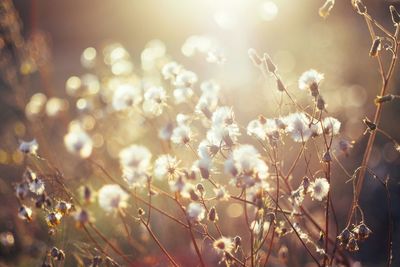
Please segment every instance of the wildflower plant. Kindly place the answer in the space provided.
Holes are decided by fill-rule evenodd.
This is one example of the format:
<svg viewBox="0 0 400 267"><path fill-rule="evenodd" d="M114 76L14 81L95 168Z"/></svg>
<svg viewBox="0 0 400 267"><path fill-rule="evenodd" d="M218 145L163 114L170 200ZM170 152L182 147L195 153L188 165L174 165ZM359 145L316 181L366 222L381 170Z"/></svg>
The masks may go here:
<svg viewBox="0 0 400 267"><path fill-rule="evenodd" d="M157 261L166 266L216 266L220 264L228 266L286 266L298 256L292 254L293 243L306 254L306 261L318 266L352 266L352 255L374 232L359 202L366 174L371 173L387 190L389 200L388 180L380 177L369 169L368 164L376 134L381 133L398 147L397 141L380 127L383 105L399 97L388 93L389 83L393 75L399 48L400 17L393 5L388 12L393 21L394 31L387 29L372 18L362 0L352 0L353 9L365 20L371 35L370 56L378 59L382 83L381 91L375 100L376 110L373 120L364 120L369 137L361 165L350 175L338 158L349 155L354 143L345 138L340 117L329 112L330 97L323 97L331 79L323 74L324 70L309 69L300 74L295 86L287 81L269 54L250 48L248 54L254 73L275 84L273 95L280 99L273 114L261 114L246 121L239 120L240 109L224 99L223 83L215 79L203 79L202 75L169 55L162 41L151 41L140 54L141 71L134 69L136 61L122 44L116 43L97 48L91 47L83 50L80 63L90 74L69 76L65 85L67 100L51 98L44 93L34 94L22 107L30 127L34 128L46 116L68 121L68 125L55 134L64 147L53 146L42 139L19 141L17 146L23 154L25 172L14 184L16 200L19 206L15 212L19 218L28 223L43 221L51 240L43 251L42 266L54 266L70 257L82 266L140 266L157 264L147 260L157 251L163 254ZM343 169L353 186L353 199L345 227L340 230L335 208L333 166ZM183 53L190 56L196 52L206 54L208 63L229 64L229 60L217 53L212 40L197 35L183 44ZM54 246L58 237L64 234L68 226L79 236L77 243L67 248ZM334 9L335 1L327 0L319 10L321 17L326 18ZM174 242L183 243L184 253L191 256L190 264L176 250ZM388 244L388 267L393 257L391 227ZM393 55L387 69L381 56L384 52Z"/></svg>

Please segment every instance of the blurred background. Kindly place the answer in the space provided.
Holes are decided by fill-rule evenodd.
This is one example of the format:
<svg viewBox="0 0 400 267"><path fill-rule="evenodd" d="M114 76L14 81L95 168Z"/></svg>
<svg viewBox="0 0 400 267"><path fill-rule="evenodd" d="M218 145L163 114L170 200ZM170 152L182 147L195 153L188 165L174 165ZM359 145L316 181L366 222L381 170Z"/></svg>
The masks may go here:
<svg viewBox="0 0 400 267"><path fill-rule="evenodd" d="M296 1L288 0L197 0L97 1L54 1L48 0L34 1L14 0L14 5L22 26L22 38L29 41L37 38L44 41L43 46L36 40L39 59L46 62L46 67L32 72L22 88L26 103L33 94L43 92L49 97L68 98L65 88L66 81L73 75L79 76L88 72L81 64L83 51L89 46L99 50L107 44L117 42L124 46L132 58L134 72L139 74L146 70L146 48L155 43L165 49L168 56L197 73L201 80L214 79L221 84L225 103L234 107L237 119L244 125L259 114L274 116L273 106L277 100L272 91L276 89L274 79L265 80L249 60L247 50L252 47L261 53L266 52L270 54L289 90L300 100L310 97L297 89L297 78L306 70L314 68L325 74L325 80L321 86L328 112L342 121L342 137L356 141L355 147L348 157L340 158L348 170L354 170L360 163L368 135L363 135L365 128L361 120L366 116L372 119L375 108L373 101L381 86L377 60L368 56L371 40L365 21L352 8L350 1L337 1L329 16L325 19L319 16L318 11L325 1L311 0ZM18 209L11 184L21 177L23 158L16 150L20 139L28 140L37 137L32 130L26 127L24 112L15 103L14 92L4 75L0 89L0 200L5 207L0 208L0 232L10 231L30 234L33 230L9 216ZM387 218L387 209L385 191L379 183L368 177L360 200L369 225L374 233L368 241L362 244L360 252L352 255L366 266L383 266L386 258ZM381 177L390 176L390 187L394 225L394 266L400 266L400 159L391 142L385 137L378 135L369 166ZM340 169L335 168L333 180L333 194L340 227L344 226L347 213L352 197L350 184L344 183L347 179ZM385 105L382 118L381 127L395 139L400 140L399 114L400 106L397 101ZM400 11L400 3L388 1L364 0L370 14L389 30L394 31L388 7L393 3ZM33 266L21 259L29 257L25 243L18 241L11 251L0 247L0 264L8 266ZM202 40L212 51L212 55L199 51L193 51L188 44L196 38ZM400 70L396 67L389 91L394 94L400 94ZM58 121L51 121L49 125L47 140L61 140L56 134ZM384 52L383 59L387 66L390 55ZM36 229L34 239L46 234Z"/></svg>

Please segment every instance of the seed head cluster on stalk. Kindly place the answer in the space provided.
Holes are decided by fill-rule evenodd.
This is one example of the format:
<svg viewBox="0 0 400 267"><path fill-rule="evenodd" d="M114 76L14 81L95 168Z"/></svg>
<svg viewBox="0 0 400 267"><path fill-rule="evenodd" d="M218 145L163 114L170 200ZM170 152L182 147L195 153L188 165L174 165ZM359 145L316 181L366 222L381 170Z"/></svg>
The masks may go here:
<svg viewBox="0 0 400 267"><path fill-rule="evenodd" d="M14 187L19 208L15 212L20 219L28 223L44 222L51 240L45 246L42 266L55 266L72 258L89 266L139 266L156 264L149 259L157 250L161 256L155 259L160 265L185 266L185 257L174 248L175 241L189 257L191 266L290 266L296 247L306 253L306 262L318 266L351 266L351 253L360 249L359 245L373 234L358 202L365 174L370 173L388 189L388 180L381 179L368 168L368 161L376 133L381 133L392 141L398 150L399 144L379 126L382 105L399 98L386 90L396 62L399 45L400 17L394 6L390 7L390 15L396 29L394 35L374 20L361 0L352 0L352 5L356 12L365 19L371 34L370 56L379 60L383 82L381 94L375 99L376 113L373 120L366 118L364 122L369 139L362 165L349 177L353 187L354 195L348 221L343 230L339 229L334 205L332 164L344 168L338 159L340 155L348 156L354 144L341 133L341 120L328 111L330 98L324 98L324 86L331 82L320 70L310 69L300 73L296 86L289 85L268 53L261 54L251 47L247 52L257 74L277 84L273 93L281 99L274 114L260 114L247 121L239 121L240 107L234 107L225 102L223 83L212 79L202 79L202 75L171 58L161 40L148 42L140 57L141 69L136 70L135 61L123 45L112 43L100 48L89 47L82 52L81 63L89 74L69 76L65 85L67 100L40 93L32 95L23 108L32 128L46 116L69 122L62 133L55 136L65 147L53 147L42 140L19 141L19 149L24 155L25 171ZM206 54L208 63L229 64L205 36L193 36L184 43L182 50L187 57L196 52ZM54 245L70 224L79 235L77 243L67 249ZM327 0L318 13L326 19L334 7L335 1ZM384 52L393 53L393 58L388 69L384 69L380 55ZM388 266L392 257L391 233L389 234ZM58 148L67 161L58 161L51 156L60 153ZM71 172L67 160L78 164L79 168ZM1 242L6 244L11 238L3 233ZM383 36L374 33L378 28Z"/></svg>

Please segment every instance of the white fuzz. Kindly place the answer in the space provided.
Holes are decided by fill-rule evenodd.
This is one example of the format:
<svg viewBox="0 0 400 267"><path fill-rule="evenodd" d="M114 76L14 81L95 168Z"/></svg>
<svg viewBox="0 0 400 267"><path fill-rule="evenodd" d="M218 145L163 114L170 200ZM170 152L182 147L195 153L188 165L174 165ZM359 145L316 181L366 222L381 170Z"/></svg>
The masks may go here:
<svg viewBox="0 0 400 267"><path fill-rule="evenodd" d="M317 178L311 185L311 197L316 200L321 201L327 196L330 188L330 184L328 182L325 178Z"/></svg>
<svg viewBox="0 0 400 267"><path fill-rule="evenodd" d="M127 207L127 201L129 198L129 196L119 185L115 184L109 184L101 187L98 193L98 198L100 207L107 212L118 211L118 209Z"/></svg>
<svg viewBox="0 0 400 267"><path fill-rule="evenodd" d="M298 81L299 87L302 90L310 89L310 87L314 84L318 86L320 82L324 79L324 75L313 69L310 69L302 74Z"/></svg>
<svg viewBox="0 0 400 267"><path fill-rule="evenodd" d="M187 210L187 215L190 220L197 222L199 222L203 220L205 216L205 211L204 207L200 204L195 202L192 202L188 205Z"/></svg>
<svg viewBox="0 0 400 267"><path fill-rule="evenodd" d="M79 128L71 128L69 132L64 136L64 143L68 151L71 153L78 155L83 158L86 158L90 156L92 151L93 145L92 140L86 132L82 129L78 127Z"/></svg>
<svg viewBox="0 0 400 267"><path fill-rule="evenodd" d="M158 157L154 164L154 174L156 178L161 180L162 179L168 174L172 175L176 173L179 162L176 158L168 154L164 155L162 155Z"/></svg>
<svg viewBox="0 0 400 267"><path fill-rule="evenodd" d="M118 111L121 110L128 108L135 105L139 104L142 100L141 90L139 88L129 84L123 84L119 86L118 86L113 95L112 104L114 109Z"/></svg>

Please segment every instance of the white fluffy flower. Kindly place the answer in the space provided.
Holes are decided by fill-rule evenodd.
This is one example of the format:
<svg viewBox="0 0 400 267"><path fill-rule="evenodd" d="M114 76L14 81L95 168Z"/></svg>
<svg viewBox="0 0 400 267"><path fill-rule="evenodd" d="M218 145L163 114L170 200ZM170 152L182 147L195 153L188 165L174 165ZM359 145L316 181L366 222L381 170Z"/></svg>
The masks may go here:
<svg viewBox="0 0 400 267"><path fill-rule="evenodd" d="M130 186L144 186L146 181L147 176L147 172L150 166L150 162L152 155L150 151L146 147L137 145L132 145L120 151L119 155L120 163L123 173L124 179L128 182Z"/></svg>
<svg viewBox="0 0 400 267"><path fill-rule="evenodd" d="M311 87L315 86L318 88L319 83L324 79L324 75L313 69L311 69L303 73L299 79L298 84L299 82L299 88L302 90L311 89L309 90L314 89Z"/></svg>
<svg viewBox="0 0 400 267"><path fill-rule="evenodd" d="M217 188L212 189L214 190L215 196L217 200L225 201L229 200L230 195L229 194L225 187L224 186L220 186Z"/></svg>
<svg viewBox="0 0 400 267"><path fill-rule="evenodd" d="M335 118L331 117L326 117L322 122L323 128L323 130L321 126L318 129L318 134L322 134L323 132L326 134L332 135L336 135L339 134L340 129L341 125L341 122Z"/></svg>
<svg viewBox="0 0 400 267"><path fill-rule="evenodd" d="M90 156L92 151L93 145L92 140L89 136L83 129L79 128L70 128L70 130L64 137L64 143L68 151L71 153L78 155L83 158L86 158Z"/></svg>
<svg viewBox="0 0 400 267"><path fill-rule="evenodd" d="M207 80L209 81L203 81L200 86L200 88L203 94L215 95L219 95L218 94L220 90L220 85L216 82L212 80Z"/></svg>
<svg viewBox="0 0 400 267"><path fill-rule="evenodd" d="M176 87L190 87L194 85L198 80L198 78L196 74L194 72L186 70L182 70L184 71L178 72L180 73L176 76L175 83L174 83Z"/></svg>
<svg viewBox="0 0 400 267"><path fill-rule="evenodd" d="M128 108L135 105L139 104L142 100L141 90L139 88L129 84L121 84L115 91L113 95L112 104L114 109L118 111L121 110Z"/></svg>
<svg viewBox="0 0 400 267"><path fill-rule="evenodd" d="M163 111L167 97L166 92L163 87L150 87L144 94L143 110L146 115L151 117L155 117L161 115Z"/></svg>
<svg viewBox="0 0 400 267"><path fill-rule="evenodd" d="M268 175L268 167L265 162L261 158L261 156L255 148L251 145L241 145L233 150L231 155L225 163L225 171L235 176L241 175L248 176L252 176L256 174L260 179L265 179Z"/></svg>
<svg viewBox="0 0 400 267"><path fill-rule="evenodd" d="M317 178L311 185L311 197L316 200L321 201L327 196L330 188L330 185L328 181L324 178Z"/></svg>
<svg viewBox="0 0 400 267"><path fill-rule="evenodd" d="M24 153L29 154L36 154L37 151L39 147L37 142L36 139L31 140L33 141L21 141L19 146L19 150Z"/></svg>
<svg viewBox="0 0 400 267"><path fill-rule="evenodd" d="M164 155L162 155L158 157L154 164L154 174L157 179L161 179L165 177L168 174L175 174L177 168L179 164L179 161L174 157L168 154Z"/></svg>
<svg viewBox="0 0 400 267"><path fill-rule="evenodd" d="M130 146L125 148L121 150L119 154L120 162L121 165L123 169L127 169L145 172L149 168L150 162L152 155L151 153L146 147L138 145L132 145Z"/></svg>
<svg viewBox="0 0 400 267"><path fill-rule="evenodd" d="M192 133L190 127L182 124L180 125L179 125L173 130L171 138L171 141L176 144L187 144L191 139Z"/></svg>
<svg viewBox="0 0 400 267"><path fill-rule="evenodd" d="M285 123L287 126L285 130L285 131L291 135L292 139L296 142L301 142L306 141L311 137L312 133L311 128L310 130L309 124L310 120L309 119L304 113L298 113L293 113L287 116L283 119Z"/></svg>
<svg viewBox="0 0 400 267"><path fill-rule="evenodd" d="M212 125L215 126L223 126L232 124L235 122L234 113L231 107L223 106L224 107L220 107L213 113L212 118Z"/></svg>
<svg viewBox="0 0 400 267"><path fill-rule="evenodd" d="M176 88L173 92L174 100L175 100L175 104L179 104L187 102L193 95L194 93L192 89L193 88L187 87L178 87L180 88Z"/></svg>
<svg viewBox="0 0 400 267"><path fill-rule="evenodd" d="M98 193L98 198L100 207L107 212L110 212L115 211L121 208L126 208L127 206L127 201L129 198L129 196L119 185L115 184L109 184L101 187Z"/></svg>
<svg viewBox="0 0 400 267"><path fill-rule="evenodd" d="M216 251L219 252L230 252L233 250L234 246L234 244L231 238L224 237L222 236L221 238L217 239L213 242L213 246Z"/></svg>
<svg viewBox="0 0 400 267"><path fill-rule="evenodd" d="M173 61L164 65L161 72L162 72L163 78L167 80L171 79L175 79L176 75L182 70L182 66L177 63L178 62Z"/></svg>
<svg viewBox="0 0 400 267"><path fill-rule="evenodd" d="M187 215L190 220L197 222L199 222L203 220L205 216L205 211L204 207L200 204L195 202L192 202L188 205L187 210Z"/></svg>

